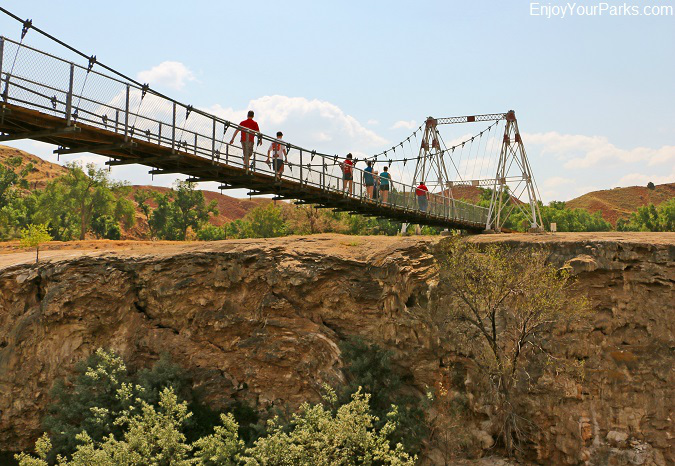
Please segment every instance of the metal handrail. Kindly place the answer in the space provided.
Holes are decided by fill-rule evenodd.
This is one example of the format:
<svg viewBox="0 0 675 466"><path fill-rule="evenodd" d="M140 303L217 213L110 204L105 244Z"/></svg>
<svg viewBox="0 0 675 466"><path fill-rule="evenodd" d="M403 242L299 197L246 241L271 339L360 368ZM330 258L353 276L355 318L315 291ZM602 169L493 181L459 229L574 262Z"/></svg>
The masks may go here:
<svg viewBox="0 0 675 466"><path fill-rule="evenodd" d="M78 122L86 122L101 129L125 135L131 139L142 140L146 138L156 144L221 162L224 155L228 166L244 167L242 150L237 144L229 144L225 136L230 127L251 133L246 128L200 110L165 97L148 88L138 86L74 63L0 36L4 52L0 60L0 79L2 83L4 100L62 115L68 123L76 112ZM281 178L328 192L341 194L365 203L384 204L367 197L362 169L352 166L353 193L344 192L341 172L336 173L336 156L313 151L282 141L291 160ZM479 225L486 222L488 209L458 200L442 193L430 193L427 211L422 214L432 218L463 221ZM69 87L65 89L54 83L55 77L47 75L49 69L33 67L24 72L4 71L5 43L18 47L17 63L22 64L23 55L36 53L39 58L67 66ZM74 89L73 82L77 72L81 77L96 76L109 86L121 86L117 96L124 91L127 104L122 108L111 101L105 102L87 92L86 86L82 85L82 91ZM415 194L415 186L398 181L391 180L388 207L420 213ZM171 122L160 120L155 108L145 110L142 105L149 94L155 100L152 104L172 109ZM251 171L274 177L274 170L259 161L259 157L267 155L254 151ZM276 138L258 132L259 141L276 142ZM137 99L138 109L132 110L129 103L131 97ZM65 101L47 95L53 92L64 94ZM27 73L44 73L40 77L46 84ZM107 113L114 112L118 116L113 123ZM179 122L178 115L184 112L185 116ZM47 98L47 106L39 100ZM313 161L318 156L320 163ZM60 75L61 81L67 76ZM167 130L162 134L163 126ZM194 114L195 118L188 120Z"/></svg>

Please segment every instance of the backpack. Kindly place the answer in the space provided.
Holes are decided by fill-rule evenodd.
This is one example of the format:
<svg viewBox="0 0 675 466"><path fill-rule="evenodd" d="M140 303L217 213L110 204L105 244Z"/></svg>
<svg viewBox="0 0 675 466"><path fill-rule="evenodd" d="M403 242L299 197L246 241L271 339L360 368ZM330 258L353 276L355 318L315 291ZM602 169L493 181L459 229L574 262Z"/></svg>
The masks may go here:
<svg viewBox="0 0 675 466"><path fill-rule="evenodd" d="M281 152L282 144L278 142L274 142L273 144L272 142L273 157L276 158L280 158L282 154Z"/></svg>

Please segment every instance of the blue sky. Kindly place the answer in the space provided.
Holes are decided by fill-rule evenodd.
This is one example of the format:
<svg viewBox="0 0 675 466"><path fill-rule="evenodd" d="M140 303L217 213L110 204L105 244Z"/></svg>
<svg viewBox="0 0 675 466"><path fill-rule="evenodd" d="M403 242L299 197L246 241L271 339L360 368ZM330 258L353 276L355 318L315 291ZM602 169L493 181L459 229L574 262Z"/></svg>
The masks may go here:
<svg viewBox="0 0 675 466"><path fill-rule="evenodd" d="M589 190L675 181L675 16L593 15L548 18L531 15L532 4L565 6L567 2L492 1L384 2L307 2L119 1L115 2L4 0L4 7L112 67L141 80L179 100L236 120L249 108L255 109L263 131L272 133L281 128L289 141L333 153L376 153L409 136L411 121L420 124L427 115L446 116L500 112L515 108L532 167L544 201L569 199ZM113 176L146 185L153 182L142 167L115 168ZM69 58L68 53L32 32L26 37L26 43ZM17 39L21 25L3 15L0 19L0 34ZM52 161L51 147L31 142L13 144ZM628 1L639 9L650 5L675 6L675 1ZM447 128L449 139L483 129ZM594 6L603 2L569 2L578 6ZM172 179L155 179L154 184L170 184ZM85 161L103 159L93 156L78 156Z"/></svg>

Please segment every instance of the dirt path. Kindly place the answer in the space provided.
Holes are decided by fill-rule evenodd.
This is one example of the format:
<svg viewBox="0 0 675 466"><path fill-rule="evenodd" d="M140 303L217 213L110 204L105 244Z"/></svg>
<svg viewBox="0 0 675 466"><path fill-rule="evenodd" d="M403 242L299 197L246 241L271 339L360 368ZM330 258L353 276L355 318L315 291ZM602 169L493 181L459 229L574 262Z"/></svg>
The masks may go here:
<svg viewBox="0 0 675 466"><path fill-rule="evenodd" d="M131 257L147 255L171 255L194 252L247 250L261 245L289 247L304 251L312 251L352 257L377 256L387 253L387 249L397 245L439 241L442 237L434 236L390 237L384 236L356 236L332 234L293 236L279 238L232 240L209 242L133 241L94 240L65 242L52 242L41 248L40 260L49 262L67 260L83 256L103 256L112 255ZM675 245L675 233L646 233L603 232L597 233L516 234L473 235L469 240L483 243L502 242L526 242L539 243L591 241L596 242L616 242ZM19 243L15 241L0 243L0 269L34 261L35 253L19 247Z"/></svg>

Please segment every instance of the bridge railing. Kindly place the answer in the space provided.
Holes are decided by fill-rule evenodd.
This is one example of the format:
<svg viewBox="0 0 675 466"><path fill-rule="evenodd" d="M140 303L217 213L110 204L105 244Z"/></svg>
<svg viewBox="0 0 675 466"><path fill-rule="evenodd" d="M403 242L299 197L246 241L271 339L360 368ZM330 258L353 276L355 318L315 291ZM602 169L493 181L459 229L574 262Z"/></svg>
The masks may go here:
<svg viewBox="0 0 675 466"><path fill-rule="evenodd" d="M258 135L264 146L257 146L250 167L244 167L243 151L238 142L229 145L229 141L236 129L247 130L227 120L160 95L146 86L141 86L98 72L95 63L80 65L5 38L0 38L0 76L3 101L65 119L65 125L85 124L122 135L128 140L142 140L172 149L175 153L187 153L213 161L214 181L218 179L218 162L252 172L274 177L273 165L265 163L268 146L277 139L263 134ZM415 187L394 179L385 205L381 195L376 199L369 198L361 167L353 167L353 187L351 191L345 191L341 164L345 158L309 150L282 140L287 152L287 161L280 179L298 184L300 189L310 187L371 203L409 212L420 212ZM430 194L425 215L436 218L482 224L487 221L487 209L451 198L446 192Z"/></svg>

